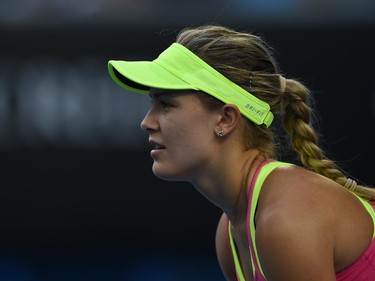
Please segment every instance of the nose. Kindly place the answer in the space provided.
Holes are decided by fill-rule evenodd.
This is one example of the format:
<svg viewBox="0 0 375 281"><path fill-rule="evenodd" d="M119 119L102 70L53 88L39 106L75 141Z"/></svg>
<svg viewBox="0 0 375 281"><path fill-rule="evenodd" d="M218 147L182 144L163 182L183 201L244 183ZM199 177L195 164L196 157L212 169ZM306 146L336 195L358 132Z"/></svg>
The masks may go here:
<svg viewBox="0 0 375 281"><path fill-rule="evenodd" d="M143 119L140 124L141 129L147 131L153 131L157 130L158 126L158 125L157 121L155 117L152 113L152 110L149 110Z"/></svg>
<svg viewBox="0 0 375 281"><path fill-rule="evenodd" d="M148 127L146 122L146 118L147 114L143 119L140 124L141 129L146 131Z"/></svg>

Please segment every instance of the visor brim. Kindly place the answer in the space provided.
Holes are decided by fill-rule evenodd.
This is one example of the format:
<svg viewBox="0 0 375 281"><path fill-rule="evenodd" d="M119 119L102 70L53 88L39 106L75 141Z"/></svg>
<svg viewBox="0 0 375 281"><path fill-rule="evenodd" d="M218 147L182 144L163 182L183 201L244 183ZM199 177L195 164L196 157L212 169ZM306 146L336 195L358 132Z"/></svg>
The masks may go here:
<svg viewBox="0 0 375 281"><path fill-rule="evenodd" d="M195 89L195 87L184 81L153 61L130 61L110 60L108 63L108 68L111 78L119 85L128 90L148 94L151 88L165 89L174 90L180 90Z"/></svg>

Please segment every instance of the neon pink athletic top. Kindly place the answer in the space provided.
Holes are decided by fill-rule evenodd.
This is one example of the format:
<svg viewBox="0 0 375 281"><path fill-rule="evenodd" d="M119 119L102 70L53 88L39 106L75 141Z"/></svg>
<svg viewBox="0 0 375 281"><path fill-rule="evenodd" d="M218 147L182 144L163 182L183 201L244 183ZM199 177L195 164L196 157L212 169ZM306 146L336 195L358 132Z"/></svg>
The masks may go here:
<svg viewBox="0 0 375 281"><path fill-rule="evenodd" d="M260 264L256 248L255 239L255 217L256 207L262 185L266 178L272 170L280 166L290 166L292 164L271 160L267 160L260 165L255 173L250 186L249 195L249 200L247 214L247 232L252 265L254 281L267 281ZM360 258L350 266L341 271L336 274L336 281L375 281L375 227L374 228L373 239L370 245ZM239 261L235 244L230 231L230 222L228 219L228 230L236 271L238 281L246 281ZM367 201L357 196L357 197L364 206L371 216L375 225L375 206L372 205Z"/></svg>

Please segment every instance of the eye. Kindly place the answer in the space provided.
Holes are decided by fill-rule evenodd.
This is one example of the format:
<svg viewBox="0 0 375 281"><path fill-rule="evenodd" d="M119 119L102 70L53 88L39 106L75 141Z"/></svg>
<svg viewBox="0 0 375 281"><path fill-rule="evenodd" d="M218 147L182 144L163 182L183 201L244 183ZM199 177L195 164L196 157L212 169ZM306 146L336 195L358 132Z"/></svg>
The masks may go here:
<svg viewBox="0 0 375 281"><path fill-rule="evenodd" d="M173 102L170 98L166 97L163 96L158 99L157 100L158 105L163 109L164 109L164 110L169 108L173 106Z"/></svg>
<svg viewBox="0 0 375 281"><path fill-rule="evenodd" d="M170 108L174 106L174 102L172 96L171 98L170 94L166 95L167 94L157 94L153 93L155 94L150 94L151 102L151 106L164 111L168 111L169 109Z"/></svg>
<svg viewBox="0 0 375 281"><path fill-rule="evenodd" d="M162 100L161 99L160 103L163 108L169 107L170 105L170 103L166 101Z"/></svg>

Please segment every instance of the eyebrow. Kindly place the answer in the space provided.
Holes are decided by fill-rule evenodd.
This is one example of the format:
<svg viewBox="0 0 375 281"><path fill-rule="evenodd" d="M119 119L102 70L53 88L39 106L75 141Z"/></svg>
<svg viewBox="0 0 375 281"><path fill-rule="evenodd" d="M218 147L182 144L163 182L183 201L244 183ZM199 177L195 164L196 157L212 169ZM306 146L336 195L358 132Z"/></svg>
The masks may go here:
<svg viewBox="0 0 375 281"><path fill-rule="evenodd" d="M165 96L165 97L169 97L172 98L179 95L183 94L183 92L181 91L166 90L160 89L156 89L158 90L151 90L149 94L150 98L155 99L159 99Z"/></svg>
<svg viewBox="0 0 375 281"><path fill-rule="evenodd" d="M168 93L164 91L160 91L156 92L151 92L149 93L149 97L154 100L159 99L165 96L170 96L174 95L172 93Z"/></svg>
<svg viewBox="0 0 375 281"><path fill-rule="evenodd" d="M149 97L153 100L158 100L163 98L164 97L171 99L172 99L179 96L186 95L196 94L203 93L202 91L194 90L186 89L188 90L174 90L156 89L152 89L149 93Z"/></svg>

